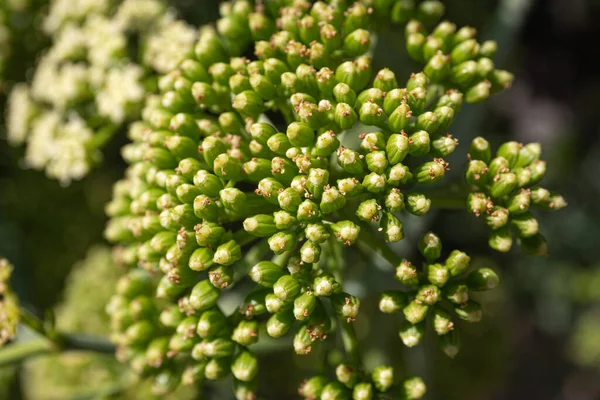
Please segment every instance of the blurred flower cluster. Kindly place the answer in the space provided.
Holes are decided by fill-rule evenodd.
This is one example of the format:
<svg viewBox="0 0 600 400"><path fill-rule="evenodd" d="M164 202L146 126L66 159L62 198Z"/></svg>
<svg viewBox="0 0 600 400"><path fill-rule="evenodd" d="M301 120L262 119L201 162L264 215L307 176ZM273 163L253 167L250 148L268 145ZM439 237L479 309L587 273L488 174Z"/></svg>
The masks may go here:
<svg viewBox="0 0 600 400"><path fill-rule="evenodd" d="M52 39L52 45L39 59L30 84L16 84L10 96L7 117L8 141L14 145L26 144L25 163L27 167L44 170L48 176L65 184L85 176L101 156L100 150L125 122L137 118L146 93L154 90L156 73L171 70L189 52L196 36L195 30L175 17L162 0L126 0L122 1L56 0L51 2L48 15L44 19L43 29Z"/></svg>

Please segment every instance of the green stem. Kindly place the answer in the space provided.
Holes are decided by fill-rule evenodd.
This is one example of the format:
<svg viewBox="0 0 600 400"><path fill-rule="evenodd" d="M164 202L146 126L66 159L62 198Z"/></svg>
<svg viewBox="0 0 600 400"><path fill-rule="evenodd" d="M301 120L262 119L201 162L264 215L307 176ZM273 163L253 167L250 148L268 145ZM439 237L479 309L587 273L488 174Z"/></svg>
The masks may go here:
<svg viewBox="0 0 600 400"><path fill-rule="evenodd" d="M352 365L359 368L362 366L361 357L360 353L358 340L356 334L353 323L341 320L340 323L341 335L344 348L349 361Z"/></svg>
<svg viewBox="0 0 600 400"><path fill-rule="evenodd" d="M104 147L114 136L119 130L119 125L109 124L98 130L88 143L88 148L93 149L100 149Z"/></svg>
<svg viewBox="0 0 600 400"><path fill-rule="evenodd" d="M16 343L7 346L0 351L0 367L20 362L30 357L50 353L55 351L53 344L45 338L41 338L24 343Z"/></svg>
<svg viewBox="0 0 600 400"><path fill-rule="evenodd" d="M432 203L432 206L437 208L444 209L466 209L467 205L467 197L463 195L448 195L444 196L428 195Z"/></svg>

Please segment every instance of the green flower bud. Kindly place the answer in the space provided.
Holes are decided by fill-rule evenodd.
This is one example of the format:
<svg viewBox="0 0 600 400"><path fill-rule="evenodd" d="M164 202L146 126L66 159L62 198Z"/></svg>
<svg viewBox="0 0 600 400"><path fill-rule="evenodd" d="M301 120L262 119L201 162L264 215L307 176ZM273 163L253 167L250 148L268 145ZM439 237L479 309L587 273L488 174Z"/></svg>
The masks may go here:
<svg viewBox="0 0 600 400"><path fill-rule="evenodd" d="M481 307L478 303L471 300L469 302L456 307L454 309L459 318L471 323L476 322L480 322L483 316Z"/></svg>
<svg viewBox="0 0 600 400"><path fill-rule="evenodd" d="M328 157L332 154L338 149L340 145L340 141L336 137L335 133L331 130L323 133L317 137L316 143L314 149L316 156Z"/></svg>
<svg viewBox="0 0 600 400"><path fill-rule="evenodd" d="M318 399L328 381L327 378L320 376L316 376L304 381L299 388L298 391L301 396L306 399Z"/></svg>
<svg viewBox="0 0 600 400"><path fill-rule="evenodd" d="M497 44L494 40L489 40L482 43L481 42L479 53L481 57L493 58L497 51Z"/></svg>
<svg viewBox="0 0 600 400"><path fill-rule="evenodd" d="M488 141L482 137L477 137L473 139L470 145L469 152L469 157L473 160L480 160L487 164L491 161L491 149L490 145Z"/></svg>
<svg viewBox="0 0 600 400"><path fill-rule="evenodd" d="M272 173L272 163L270 160L262 158L252 158L251 160L243 164L242 168L244 173L250 181L257 182L265 178L270 176Z"/></svg>
<svg viewBox="0 0 600 400"><path fill-rule="evenodd" d="M544 188L539 187L537 188L531 189L531 201L533 205L540 206L545 206L549 204L551 200L551 194L548 190Z"/></svg>
<svg viewBox="0 0 600 400"><path fill-rule="evenodd" d="M417 167L414 172L417 182L425 184L432 183L439 181L443 178L448 165L449 164L440 158L436 158L431 162L427 162Z"/></svg>
<svg viewBox="0 0 600 400"><path fill-rule="evenodd" d="M135 269L130 271L119 279L116 284L116 293L129 299L142 295L149 295L152 291L152 282L147 272L143 270Z"/></svg>
<svg viewBox="0 0 600 400"><path fill-rule="evenodd" d="M231 240L218 246L215 252L213 259L214 262L221 265L227 266L231 265L237 261L241 258L241 249L238 243L234 240Z"/></svg>
<svg viewBox="0 0 600 400"><path fill-rule="evenodd" d="M387 174L387 183L391 185L397 186L401 184L405 184L411 181L413 176L409 169L404 165L399 163L390 168Z"/></svg>
<svg viewBox="0 0 600 400"><path fill-rule="evenodd" d="M433 323L434 329L438 335L444 335L453 330L454 325L451 319L451 314L439 307L435 307L433 311Z"/></svg>
<svg viewBox="0 0 600 400"><path fill-rule="evenodd" d="M479 160L471 160L468 166L465 175L466 182L472 185L481 186L485 185L488 181L490 176L488 167L483 161Z"/></svg>
<svg viewBox="0 0 600 400"><path fill-rule="evenodd" d="M257 119L260 114L265 110L264 102L258 93L249 90L240 93L236 95L233 100L232 107L237 111L244 117L248 117L250 118Z"/></svg>
<svg viewBox="0 0 600 400"><path fill-rule="evenodd" d="M229 83L228 84L231 91L234 95L240 94L245 91L249 91L253 90L252 86L248 77L240 73L232 75L229 79Z"/></svg>
<svg viewBox="0 0 600 400"><path fill-rule="evenodd" d="M495 69L495 66L492 60L488 58L484 57L481 57L477 62L477 72L480 78L484 79L493 77L493 73Z"/></svg>
<svg viewBox="0 0 600 400"><path fill-rule="evenodd" d="M343 400L348 398L349 396L348 390L339 382L330 382L323 388L320 399L327 400Z"/></svg>
<svg viewBox="0 0 600 400"><path fill-rule="evenodd" d="M500 207L495 207L491 213L486 216L486 224L492 229L496 229L500 228L504 226L508 223L509 218L509 214L507 209Z"/></svg>
<svg viewBox="0 0 600 400"><path fill-rule="evenodd" d="M392 367L382 366L378 366L372 371L371 377L375 386L379 392L385 392L391 388L394 382L394 370Z"/></svg>
<svg viewBox="0 0 600 400"><path fill-rule="evenodd" d="M366 155L366 161L368 169L373 172L378 174L382 174L385 170L387 168L388 162L386 158L386 151L372 151Z"/></svg>
<svg viewBox="0 0 600 400"><path fill-rule="evenodd" d="M295 216L290 213L286 211L278 211L273 214L273 220L275 225L278 230L283 230L291 228L296 222Z"/></svg>
<svg viewBox="0 0 600 400"><path fill-rule="evenodd" d="M529 213L525 213L519 215L513 216L511 220L512 224L515 229L518 236L524 238L531 237L539 233L539 225L537 220Z"/></svg>
<svg viewBox="0 0 600 400"><path fill-rule="evenodd" d="M516 162L514 163L514 167L524 167L528 166L533 162L539 159L541 155L541 147L540 143L531 143L524 146L521 146L519 152Z"/></svg>
<svg viewBox="0 0 600 400"><path fill-rule="evenodd" d="M494 181L490 188L490 195L494 198L500 198L509 194L516 189L518 184L517 177L514 173L502 173L494 177Z"/></svg>
<svg viewBox="0 0 600 400"><path fill-rule="evenodd" d="M299 355L305 355L310 353L312 349L312 345L313 341L309 332L308 325L302 325L298 330L293 340L293 345L295 353Z"/></svg>
<svg viewBox="0 0 600 400"><path fill-rule="evenodd" d="M432 305L436 303L440 300L441 293L439 287L432 285L428 285L424 286L421 286L418 291L416 296L416 300L427 305Z"/></svg>
<svg viewBox="0 0 600 400"><path fill-rule="evenodd" d="M440 52L431 57L428 62L424 68L424 71L427 75L434 83L438 83L443 81L447 78L450 73L450 57L446 56Z"/></svg>
<svg viewBox="0 0 600 400"><path fill-rule="evenodd" d="M211 222L206 221L202 223L194 226L195 233L195 237L198 245L203 246L213 246L219 243L221 239L225 233L225 229L219 225Z"/></svg>
<svg viewBox="0 0 600 400"><path fill-rule="evenodd" d="M199 170L194 177L194 184L199 188L201 192L207 196L211 197L215 197L219 195L219 192L223 189L223 185L220 179L216 176L207 171L203 170Z"/></svg>
<svg viewBox="0 0 600 400"><path fill-rule="evenodd" d="M331 296L331 304L335 311L338 316L345 319L349 322L353 321L356 317L359 311L360 303L359 299L347 293L339 293Z"/></svg>
<svg viewBox="0 0 600 400"><path fill-rule="evenodd" d="M425 333L425 323L414 324L410 323L407 319L402 324L399 333L399 335L404 345L408 347L413 347L420 343Z"/></svg>
<svg viewBox="0 0 600 400"><path fill-rule="evenodd" d="M145 151L144 160L154 165L160 169L166 169L175 168L177 165L177 161L175 157L171 154L169 150L163 148L151 147Z"/></svg>
<svg viewBox="0 0 600 400"><path fill-rule="evenodd" d="M291 144L295 146L302 147L307 147L312 146L315 137L314 132L308 124L301 122L293 122L288 126L287 131L287 136Z"/></svg>
<svg viewBox="0 0 600 400"><path fill-rule="evenodd" d="M228 358L213 358L206 364L204 372L205 372L205 378L212 381L215 381L223 379L229 374L230 370L231 360Z"/></svg>
<svg viewBox="0 0 600 400"><path fill-rule="evenodd" d="M470 273L467 278L467 282L470 290L481 291L490 290L495 288L499 283L499 277L492 269L488 268L482 268L477 270Z"/></svg>
<svg viewBox="0 0 600 400"><path fill-rule="evenodd" d="M540 234L537 234L530 237L518 237L518 243L519 247L528 254L536 256L548 256L548 248L547 243L544 237Z"/></svg>
<svg viewBox="0 0 600 400"><path fill-rule="evenodd" d="M510 87L514 79L514 75L507 71L496 69L490 74L491 92L493 93L497 93L501 91Z"/></svg>
<svg viewBox="0 0 600 400"><path fill-rule="evenodd" d="M268 240L269 247L275 254L279 255L291 250L296 243L296 237L294 233L286 232L278 232L270 237Z"/></svg>
<svg viewBox="0 0 600 400"><path fill-rule="evenodd" d="M338 153L338 162L343 169L352 174L362 174L364 170L364 165L362 160L363 156L356 152L350 149L341 147Z"/></svg>
<svg viewBox="0 0 600 400"><path fill-rule="evenodd" d="M214 307L216 303L220 296L221 290L215 287L211 284L209 280L203 280L196 284L193 288L190 294L189 300L191 305L195 310L202 311Z"/></svg>
<svg viewBox="0 0 600 400"><path fill-rule="evenodd" d="M428 310L429 310L429 306L420 302L413 300L403 309L403 313L407 321L413 324L416 324L422 321L426 318Z"/></svg>
<svg viewBox="0 0 600 400"><path fill-rule="evenodd" d="M360 121L365 125L372 126L384 126L387 117L383 110L380 106L375 103L366 102L361 105L359 112L360 117Z"/></svg>
<svg viewBox="0 0 600 400"><path fill-rule="evenodd" d="M461 42L455 46L450 55L453 65L458 65L467 61L475 59L478 55L480 46L475 39L468 39Z"/></svg>
<svg viewBox="0 0 600 400"><path fill-rule="evenodd" d="M243 168L242 164L239 159L233 157L226 153L222 153L217 156L214 161L213 166L214 171L216 175L224 179L231 180L238 180L242 179L243 175Z"/></svg>
<svg viewBox="0 0 600 400"><path fill-rule="evenodd" d="M385 135L381 132L369 132L371 133L362 134L359 136L361 140L360 148L367 153L379 150L384 150L386 145L386 139Z"/></svg>
<svg viewBox="0 0 600 400"><path fill-rule="evenodd" d="M468 286L464 284L451 284L445 287L444 287L443 291L445 298L454 304L463 304L467 302L469 298L468 292L469 290Z"/></svg>
<svg viewBox="0 0 600 400"><path fill-rule="evenodd" d="M358 238L360 231L360 226L357 225L350 221L339 221L329 226L337 240L347 245L353 244Z"/></svg>
<svg viewBox="0 0 600 400"><path fill-rule="evenodd" d="M245 382L249 382L253 380L256 376L258 372L258 360L255 355L248 351L243 351L235 357L231 365L231 371L235 378L241 381Z"/></svg>
<svg viewBox="0 0 600 400"><path fill-rule="evenodd" d="M174 328L184 319L184 315L179 309L178 305L174 305L166 307L160 314L159 319L160 323L170 328Z"/></svg>
<svg viewBox="0 0 600 400"><path fill-rule="evenodd" d="M300 284L295 278L290 275L284 275L276 281L273 287L274 294L280 299L284 301L289 300L295 299L300 293Z"/></svg>
<svg viewBox="0 0 600 400"><path fill-rule="evenodd" d="M415 193L408 193L406 197L405 205L408 212L414 215L421 216L425 215L429 210L431 206L431 200L423 194Z"/></svg>
<svg viewBox="0 0 600 400"><path fill-rule="evenodd" d="M383 91L377 88L370 88L362 91L358 96L356 102L355 107L360 108L366 103L372 103L382 107L385 96Z"/></svg>
<svg viewBox="0 0 600 400"><path fill-rule="evenodd" d="M311 241L315 243L321 243L325 241L329 238L330 234L326 227L322 224L307 224L305 231L306 238Z"/></svg>
<svg viewBox="0 0 600 400"><path fill-rule="evenodd" d="M379 308L381 312L389 314L395 313L400 310L407 306L408 302L408 297L406 293L400 292L387 291L382 293L380 299L379 304Z"/></svg>
<svg viewBox="0 0 600 400"><path fill-rule="evenodd" d="M192 357L196 359L207 358L220 358L231 357L235 351L236 343L230 339L224 338L215 338L215 339L203 341L195 345L192 351Z"/></svg>
<svg viewBox="0 0 600 400"><path fill-rule="evenodd" d="M310 264L319 262L320 257L321 253L321 246L311 241L306 241L300 249L300 257L302 262Z"/></svg>
<svg viewBox="0 0 600 400"><path fill-rule="evenodd" d="M425 131L422 130L417 132L410 136L409 143L409 153L414 156L423 156L430 152L430 139L429 134Z"/></svg>
<svg viewBox="0 0 600 400"><path fill-rule="evenodd" d="M265 298L265 305L269 313L277 313L285 310L291 307L293 303L291 299L283 300L278 297L274 294L270 293Z"/></svg>
<svg viewBox="0 0 600 400"><path fill-rule="evenodd" d="M374 193L379 193L384 191L386 187L386 180L385 176L373 172L367 175L366 175L362 183L363 187L368 191Z"/></svg>
<svg viewBox="0 0 600 400"><path fill-rule="evenodd" d="M243 346L248 346L257 342L258 340L258 322L255 320L241 320L238 324L234 329L232 334L231 339L236 342Z"/></svg>
<svg viewBox="0 0 600 400"><path fill-rule="evenodd" d="M209 197L205 195L200 195L195 198L193 204L193 208L195 216L201 219L213 222L217 222L219 215L219 208L218 204Z"/></svg>
<svg viewBox="0 0 600 400"><path fill-rule="evenodd" d="M149 365L155 368L159 368L162 364L166 358L168 350L169 340L168 338L163 337L152 340L148 346L146 352L146 360Z"/></svg>
<svg viewBox="0 0 600 400"><path fill-rule="evenodd" d="M444 265L438 264L429 264L427 267L427 275L429 282L439 287L441 287L445 285L450 277L450 273L448 268Z"/></svg>
<svg viewBox="0 0 600 400"><path fill-rule="evenodd" d="M209 248L203 247L195 250L190 257L189 262L189 266L191 270L198 271L203 271L209 268L213 265L214 251Z"/></svg>
<svg viewBox="0 0 600 400"><path fill-rule="evenodd" d="M458 353L460 349L459 335L457 330L453 330L448 333L444 335L438 336L438 343L441 350L449 357L453 359Z"/></svg>
<svg viewBox="0 0 600 400"><path fill-rule="evenodd" d="M143 345L147 343L154 337L155 333L155 326L151 322L146 320L142 320L134 323L125 330L124 335L124 340L128 346L139 346Z"/></svg>
<svg viewBox="0 0 600 400"><path fill-rule="evenodd" d="M508 210L512 215L526 213L529 208L531 201L531 191L528 189L522 189L515 194L509 196L507 200L507 206Z"/></svg>
<svg viewBox="0 0 600 400"><path fill-rule="evenodd" d="M506 226L496 230L491 233L488 243L489 243L490 247L497 251L504 252L508 252L512 246L512 235L508 226Z"/></svg>
<svg viewBox="0 0 600 400"><path fill-rule="evenodd" d="M284 275L283 268L276 264L272 262L268 261L261 261L250 269L249 275L253 281L263 286L268 287L272 287L279 278Z"/></svg>
<svg viewBox="0 0 600 400"><path fill-rule="evenodd" d="M491 85L489 81L485 80L473 86L465 92L465 97L466 101L470 103L479 103L486 100L490 94Z"/></svg>
<svg viewBox="0 0 600 400"><path fill-rule="evenodd" d="M400 220L391 213L386 211L381 219L380 228L383 232L384 238L387 242L396 242L404 239L404 235L403 226Z"/></svg>
<svg viewBox="0 0 600 400"><path fill-rule="evenodd" d="M403 260L397 267L395 276L397 280L398 280L403 284L407 286L416 286L419 282L417 270L415 266L411 264L411 261Z"/></svg>
<svg viewBox="0 0 600 400"><path fill-rule="evenodd" d="M294 306L293 311L294 317L298 320L304 320L310 316L311 316L317 305L317 300L315 295L311 292L306 292L294 299Z"/></svg>
<svg viewBox="0 0 600 400"><path fill-rule="evenodd" d="M374 221L379 219L379 211L381 210L381 206L377 202L375 199L369 199L360 203L355 214L362 220L368 222Z"/></svg>
<svg viewBox="0 0 600 400"><path fill-rule="evenodd" d="M499 148L497 152L497 157L504 157L509 163L510 167L516 166L515 165L519 156L520 151L523 146L520 143L513 141L509 142L504 142Z"/></svg>
<svg viewBox="0 0 600 400"><path fill-rule="evenodd" d="M367 52L370 46L370 35L368 30L362 29L357 29L346 35L344 39L343 47L345 52L347 56L352 57L356 57L363 54ZM324 43L327 48L327 44L325 41ZM323 32L323 29L320 31Z"/></svg>
<svg viewBox="0 0 600 400"><path fill-rule="evenodd" d="M336 187L331 187L323 192L320 204L320 209L323 214L328 214L336 211L342 208L346 205L346 199L339 191Z"/></svg>
<svg viewBox="0 0 600 400"><path fill-rule="evenodd" d="M423 55L425 60L429 60L439 51L443 53L444 47L444 41L440 38L431 35L426 38L426 41L423 47Z"/></svg>
<svg viewBox="0 0 600 400"><path fill-rule="evenodd" d="M492 207L491 200L487 198L483 193L472 193L468 195L467 204L467 208L473 213L478 216L491 210Z"/></svg>
<svg viewBox="0 0 600 400"><path fill-rule="evenodd" d="M423 62L426 61L423 55L424 51L424 46L427 40L426 36L419 32L414 32L407 35L406 40L406 47L407 51L411 58L419 62Z"/></svg>
<svg viewBox="0 0 600 400"><path fill-rule="evenodd" d="M325 187L328 183L329 177L329 172L325 169L315 168L311 168L309 172L308 178L306 182L306 187L315 199L320 199L324 191Z"/></svg>
<svg viewBox="0 0 600 400"><path fill-rule="evenodd" d="M267 332L271 337L278 338L283 336L289 331L293 324L294 320L294 316L292 312L286 311L276 313L269 318L266 325Z"/></svg>
<svg viewBox="0 0 600 400"><path fill-rule="evenodd" d="M337 103L334 117L335 121L343 131L344 130L354 127L358 121L358 117L352 107L345 103Z"/></svg>
<svg viewBox="0 0 600 400"><path fill-rule="evenodd" d="M233 269L222 265L217 265L219 266L214 266L210 269L208 274L211 284L217 288L224 289L230 285L233 281L234 273Z"/></svg>
<svg viewBox="0 0 600 400"><path fill-rule="evenodd" d="M335 374L336 372L336 377L340 383L344 384L346 387L351 388L355 385L358 378L356 371L349 365L345 364L340 364L336 367Z"/></svg>
<svg viewBox="0 0 600 400"><path fill-rule="evenodd" d="M317 296L330 296L333 294L338 292L341 288L341 286L335 279L331 274L325 273L315 277L313 285L314 294Z"/></svg>
<svg viewBox="0 0 600 400"><path fill-rule="evenodd" d="M286 211L292 212L296 212L298 208L302 201L302 199L297 191L291 188L287 188L278 194L277 199L281 208Z"/></svg>
<svg viewBox="0 0 600 400"><path fill-rule="evenodd" d="M258 214L256 215L245 219L243 224L245 231L255 236L260 237L267 237L272 235L279 230L276 225L274 217L270 215L264 214Z"/></svg>

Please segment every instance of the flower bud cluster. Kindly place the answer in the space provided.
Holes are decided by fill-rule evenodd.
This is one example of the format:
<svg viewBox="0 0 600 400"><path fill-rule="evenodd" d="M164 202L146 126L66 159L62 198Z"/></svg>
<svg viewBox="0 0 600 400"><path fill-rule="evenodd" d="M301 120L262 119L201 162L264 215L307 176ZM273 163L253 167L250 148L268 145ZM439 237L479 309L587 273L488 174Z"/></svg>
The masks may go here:
<svg viewBox="0 0 600 400"><path fill-rule="evenodd" d="M486 224L492 229L489 241L490 247L501 252L509 252L513 243L513 232L516 236L518 245L526 252L537 255L547 255L546 241L539 231L538 221L530 212L535 209L557 211L568 204L562 196L537 185L543 178L546 172L546 162L541 159L541 147L539 143L522 144L514 141L503 143L497 150L493 159L490 144L483 137L477 137L471 143L468 155L470 160L465 174L465 178L472 191L468 198L468 209L477 216L484 216Z"/></svg>
<svg viewBox="0 0 600 400"><path fill-rule="evenodd" d="M331 380L324 376L314 376L304 381L299 388L299 394L305 399L347 400L351 398L355 400L368 400L382 398L391 398L403 400L414 400L422 398L425 394L426 387L423 381L417 377L409 377L400 382L397 382L394 368L387 366L377 366L370 375L366 374L347 364L339 364L335 370L336 380Z"/></svg>
<svg viewBox="0 0 600 400"><path fill-rule="evenodd" d="M99 150L125 122L138 118L147 92L152 90L152 82L156 73L164 73L175 67L190 50L196 35L195 30L180 21L176 21L162 0L122 0L118 2L81 0L53 0L43 26L53 41L52 45L40 59L30 84L17 85L10 96L7 120L8 141L14 145L26 144L25 162L28 167L45 171L48 176L65 184L85 176L101 156ZM143 51L137 52L137 42L144 44Z"/></svg>
<svg viewBox="0 0 600 400"><path fill-rule="evenodd" d="M459 334L457 319L472 323L480 321L483 316L482 307L473 297L474 292L480 292L494 289L499 283L499 276L490 268L470 268L470 257L463 252L456 250L452 251L443 263L439 261L442 250L441 239L431 231L420 237L418 249L427 262L420 269L405 259L397 266L395 278L409 290L383 292L380 298L379 307L382 312L392 314L402 311L405 318L398 335L407 347L412 347L420 343L424 336L428 318L438 336L438 342L442 351L453 359L460 349Z"/></svg>
<svg viewBox="0 0 600 400"><path fill-rule="evenodd" d="M9 281L13 268L9 261L3 258L0 258L0 347L8 341L12 339L16 333L16 328L19 318L19 304L16 296L9 287Z"/></svg>
<svg viewBox="0 0 600 400"><path fill-rule="evenodd" d="M131 267L110 307L115 335L123 359L129 361L138 372L172 384L218 379L233 373L237 398L252 399L258 362L248 347L256 342L261 325L272 338L294 333L293 346L296 354L307 354L339 324L351 324L359 312L360 299L343 291L341 274L333 266L345 246L360 241L361 228L375 222L388 243L404 239L403 225L397 215L403 210L420 217L428 212L432 202L415 188L442 180L448 166L443 158L455 151L457 142L446 132L464 97L458 88L439 95L426 71L413 74L403 89L392 72L386 68L373 75L370 57L371 30L379 17L392 11L391 5L367 6L359 2L346 6L344 2L266 1L256 6L244 0L224 4L216 27L201 27L194 53L158 81L160 94L148 98L140 121L130 125L130 142L121 151L129 165L124 179L116 184L107 212L111 218L105 233L110 242L122 244L121 261ZM259 285L246 296L237 313L225 315L217 303L223 293L246 276ZM424 1L414 15L435 23L439 2ZM343 145L359 122L369 127L356 148ZM132 303L141 295L152 312L132 316ZM255 58L246 58L248 48L253 49Z"/></svg>

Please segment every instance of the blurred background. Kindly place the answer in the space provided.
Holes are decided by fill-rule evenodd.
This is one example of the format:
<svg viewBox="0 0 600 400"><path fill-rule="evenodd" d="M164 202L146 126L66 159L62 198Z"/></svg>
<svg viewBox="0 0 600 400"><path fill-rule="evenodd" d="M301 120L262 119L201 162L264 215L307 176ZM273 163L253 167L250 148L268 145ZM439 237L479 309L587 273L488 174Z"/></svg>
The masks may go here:
<svg viewBox="0 0 600 400"><path fill-rule="evenodd" d="M450 160L452 179L461 180L460 172L465 163L466 144L475 136L484 135L495 146L504 141L541 142L549 171L541 185L564 194L570 206L559 212L540 216L541 230L548 242L551 254L544 259L526 255L517 248L506 254L495 253L487 245L487 227L462 211L446 211L406 222L407 239L400 250L405 258L416 257L416 237L428 229L440 234L446 249L460 248L498 271L503 283L487 297L484 322L468 328L461 353L453 360L447 359L431 339L414 349L405 349L396 334L400 321L376 312L377 298L368 296L370 286L381 290L391 273L379 259L358 261L350 269L349 291L364 296L364 313L372 318L356 321L368 364L376 365L380 361L397 364L405 374L422 376L428 386L428 399L550 399L583 400L600 399L600 211L597 200L600 196L600 61L596 39L600 36L600 2L595 0L464 0L447 3L446 18L458 24L477 27L480 39L497 39L500 51L494 60L497 66L514 72L517 78L512 88L482 105L465 106L450 131L463 144ZM9 258L16 267L13 285L22 303L38 316L53 308L60 329L107 335L108 321L100 305L108 296L118 274L102 236L105 221L104 205L111 197L111 184L121 176L125 167L118 150L127 141L124 134L117 135L104 150L104 162L87 177L66 187L38 172L22 168L23 149L10 147L5 139L4 118L0 117L0 256ZM0 368L0 399L147 398L151 396L111 357L80 354L36 358L20 367ZM7 93L15 83L30 79L37 55L52 42L39 28L49 2L28 0L15 12L0 5L0 115L4 115ZM262 385L269 385L272 399L294 399L298 383L312 372L313 359L299 358L280 346L264 348L261 375ZM405 56L402 29L381 31L375 53L375 67L390 67L400 79L420 68ZM218 0L172 0L171 4L186 21L197 26L218 18ZM205 393L179 392L173 398L229 399L230 393L215 386ZM377 272L364 266L374 260ZM64 373L56 375L60 364Z"/></svg>

